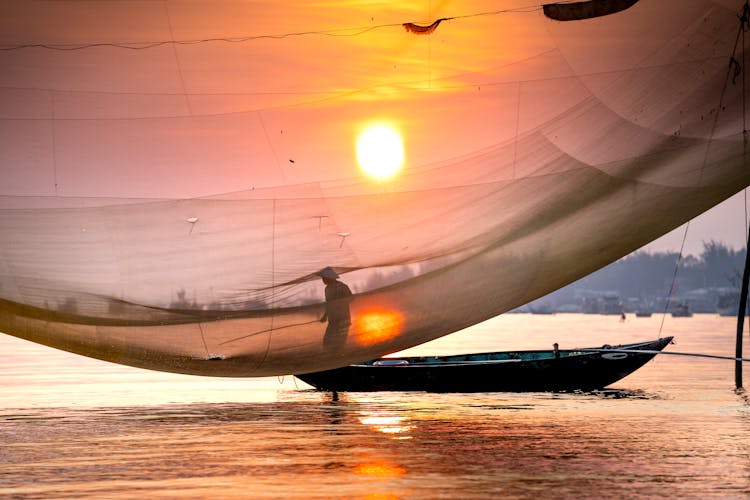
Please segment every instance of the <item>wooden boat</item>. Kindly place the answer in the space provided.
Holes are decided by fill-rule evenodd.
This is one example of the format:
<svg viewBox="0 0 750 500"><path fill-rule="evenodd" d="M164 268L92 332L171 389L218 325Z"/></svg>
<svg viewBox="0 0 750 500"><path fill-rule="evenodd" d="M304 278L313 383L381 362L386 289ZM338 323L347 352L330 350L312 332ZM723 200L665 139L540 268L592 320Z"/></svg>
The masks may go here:
<svg viewBox="0 0 750 500"><path fill-rule="evenodd" d="M671 336L647 342L587 349L497 352L456 355L382 358L330 370L294 375L303 381L322 391L416 391L439 392L504 392L593 390L605 387L623 378L642 366L673 340ZM631 351L645 351L637 354Z"/></svg>

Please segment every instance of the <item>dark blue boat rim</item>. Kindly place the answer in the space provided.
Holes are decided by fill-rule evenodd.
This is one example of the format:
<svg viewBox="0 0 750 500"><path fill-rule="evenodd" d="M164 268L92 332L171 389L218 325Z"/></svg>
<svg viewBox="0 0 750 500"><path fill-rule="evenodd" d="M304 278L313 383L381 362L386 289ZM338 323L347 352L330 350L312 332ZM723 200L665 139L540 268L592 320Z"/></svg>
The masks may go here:
<svg viewBox="0 0 750 500"><path fill-rule="evenodd" d="M490 352L458 355L381 358L362 363L324 371L294 375L303 381L322 391L360 392L383 391L470 392L523 392L591 390L603 388L625 377L645 364L672 341L673 337L669 336L652 341L598 348L559 350L559 357L551 350ZM644 352L623 352L623 350Z"/></svg>

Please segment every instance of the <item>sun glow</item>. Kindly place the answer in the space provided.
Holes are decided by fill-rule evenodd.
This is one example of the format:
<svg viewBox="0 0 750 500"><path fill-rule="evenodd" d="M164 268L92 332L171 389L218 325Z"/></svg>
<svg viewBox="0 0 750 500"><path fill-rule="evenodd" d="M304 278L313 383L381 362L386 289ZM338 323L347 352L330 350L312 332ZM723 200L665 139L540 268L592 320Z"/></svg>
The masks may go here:
<svg viewBox="0 0 750 500"><path fill-rule="evenodd" d="M354 322L354 330L358 342L363 345L373 345L388 340L397 336L402 332L404 318L399 312L392 310L371 310L357 316Z"/></svg>
<svg viewBox="0 0 750 500"><path fill-rule="evenodd" d="M356 144L357 159L360 167L365 173L374 178L383 180L392 176L401 168L404 158L404 153L402 140L398 132L389 125L372 125L361 133Z"/></svg>

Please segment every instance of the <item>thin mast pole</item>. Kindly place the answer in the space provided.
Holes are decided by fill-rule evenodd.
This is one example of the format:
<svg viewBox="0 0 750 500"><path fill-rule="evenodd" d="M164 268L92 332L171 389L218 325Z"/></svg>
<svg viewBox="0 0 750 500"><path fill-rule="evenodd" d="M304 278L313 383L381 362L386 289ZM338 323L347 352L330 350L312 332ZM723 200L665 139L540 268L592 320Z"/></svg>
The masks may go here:
<svg viewBox="0 0 750 500"><path fill-rule="evenodd" d="M743 328L748 295L748 283L750 280L750 225L748 228L748 240L745 249L746 256L745 261L738 314L736 343L735 364L735 384L737 389L743 388L742 371L742 361L737 360L742 358ZM750 21L749 17L750 13L750 2L746 0L740 20L740 30L738 34L742 39L742 103L743 133L743 162L746 166L747 141L748 139L745 118L746 114L745 103L745 91L746 87L745 74L747 68L745 66L745 40L744 33L747 26Z"/></svg>
<svg viewBox="0 0 750 500"><path fill-rule="evenodd" d="M746 256L743 274L742 285L739 305L737 325L736 348L735 358L742 358L743 330L748 294L748 283L750 280L750 252L747 251L750 246L750 227L748 230L748 242L746 246ZM735 364L735 380L736 388L739 389L743 387L742 374L742 362L736 359Z"/></svg>

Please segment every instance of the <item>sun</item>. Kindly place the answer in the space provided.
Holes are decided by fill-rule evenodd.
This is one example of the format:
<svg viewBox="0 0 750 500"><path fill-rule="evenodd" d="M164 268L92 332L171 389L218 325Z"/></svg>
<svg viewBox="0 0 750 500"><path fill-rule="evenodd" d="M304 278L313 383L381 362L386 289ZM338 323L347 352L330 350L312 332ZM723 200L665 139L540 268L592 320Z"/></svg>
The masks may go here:
<svg viewBox="0 0 750 500"><path fill-rule="evenodd" d="M392 127L385 125L373 125L364 130L357 140L356 149L359 166L368 175L377 179L384 180L394 175L403 165L404 155L402 140L398 132Z"/></svg>

